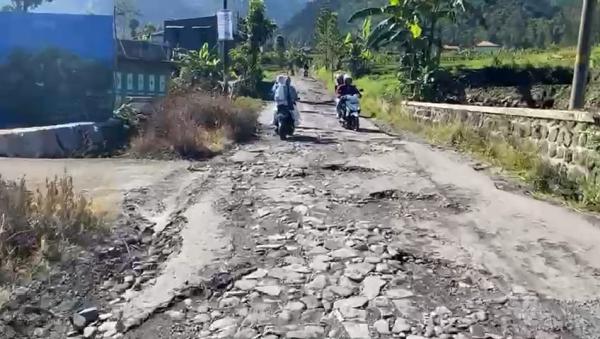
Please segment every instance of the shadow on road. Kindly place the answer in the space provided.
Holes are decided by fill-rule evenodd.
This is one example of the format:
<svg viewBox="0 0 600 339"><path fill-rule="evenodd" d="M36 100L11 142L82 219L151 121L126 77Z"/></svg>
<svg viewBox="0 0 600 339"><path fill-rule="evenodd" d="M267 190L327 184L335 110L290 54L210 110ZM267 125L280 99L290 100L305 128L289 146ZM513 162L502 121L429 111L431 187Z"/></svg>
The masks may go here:
<svg viewBox="0 0 600 339"><path fill-rule="evenodd" d="M335 139L329 138L323 138L311 136L299 135L295 135L293 136L288 138L289 141L296 142L304 143L325 144L333 144L337 143Z"/></svg>
<svg viewBox="0 0 600 339"><path fill-rule="evenodd" d="M381 134L388 134L383 131L378 129L366 128L360 128L359 132L364 133Z"/></svg>

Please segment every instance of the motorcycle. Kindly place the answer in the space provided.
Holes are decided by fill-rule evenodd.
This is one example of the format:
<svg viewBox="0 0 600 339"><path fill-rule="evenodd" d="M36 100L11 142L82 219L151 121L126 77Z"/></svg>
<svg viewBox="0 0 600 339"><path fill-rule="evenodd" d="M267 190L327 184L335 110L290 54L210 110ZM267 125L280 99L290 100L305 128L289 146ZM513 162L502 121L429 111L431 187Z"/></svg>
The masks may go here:
<svg viewBox="0 0 600 339"><path fill-rule="evenodd" d="M360 116L361 110L359 96L357 95L348 95L343 97L344 101L343 110L343 116L341 120L342 126L347 129L358 131L360 130Z"/></svg>
<svg viewBox="0 0 600 339"><path fill-rule="evenodd" d="M277 133L280 137L281 140L286 140L287 136L293 135L295 129L293 113L288 106L282 105L277 107Z"/></svg>

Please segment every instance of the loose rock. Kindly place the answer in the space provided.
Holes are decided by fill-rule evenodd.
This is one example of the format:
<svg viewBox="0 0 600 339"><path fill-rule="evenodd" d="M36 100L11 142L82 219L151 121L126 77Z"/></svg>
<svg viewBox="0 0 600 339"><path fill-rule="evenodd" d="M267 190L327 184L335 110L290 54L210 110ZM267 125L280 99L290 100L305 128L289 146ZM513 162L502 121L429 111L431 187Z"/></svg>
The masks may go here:
<svg viewBox="0 0 600 339"><path fill-rule="evenodd" d="M332 258L343 259L348 259L355 258L359 256L358 252L352 249L348 248L342 248L331 252L330 255Z"/></svg>
<svg viewBox="0 0 600 339"><path fill-rule="evenodd" d="M390 326L388 321L383 319L379 319L381 320L377 320L374 324L374 328L376 329L379 334L384 334L382 335L389 334L390 334Z"/></svg>
<svg viewBox="0 0 600 339"><path fill-rule="evenodd" d="M324 328L317 326L306 326L304 329L291 331L286 334L286 338L293 339L323 339L325 332Z"/></svg>
<svg viewBox="0 0 600 339"><path fill-rule="evenodd" d="M192 321L195 323L203 324L206 323L210 322L211 318L209 314L205 313L202 313L195 316Z"/></svg>
<svg viewBox="0 0 600 339"><path fill-rule="evenodd" d="M378 277L369 276L364 279L363 284L362 290L362 294L370 300L371 300L379 296L381 288L385 286L386 282Z"/></svg>
<svg viewBox="0 0 600 339"><path fill-rule="evenodd" d="M399 288L397 289L391 289L386 291L386 296L393 299L401 299L408 298L414 296L414 293L408 290Z"/></svg>
<svg viewBox="0 0 600 339"><path fill-rule="evenodd" d="M359 282L363 280L367 274L371 272L374 268L375 267L371 264L365 263L360 263L356 264L352 264L348 265L344 273L344 275L354 281L355 281Z"/></svg>
<svg viewBox="0 0 600 339"><path fill-rule="evenodd" d="M94 326L89 326L91 327L86 327L83 332L83 337L86 338L93 338L97 332L98 330L98 328Z"/></svg>
<svg viewBox="0 0 600 339"><path fill-rule="evenodd" d="M252 279L241 279L243 280L239 280L234 283L234 287L241 290L246 291L252 290L257 285L257 281Z"/></svg>
<svg viewBox="0 0 600 339"><path fill-rule="evenodd" d="M406 319L402 318L397 318L394 323L393 327L392 332L397 334L400 333L406 333L411 331L411 326L409 322Z"/></svg>
<svg viewBox="0 0 600 339"><path fill-rule="evenodd" d="M212 331L220 331L227 328L232 327L234 327L237 323L236 319L229 317L228 317L221 319L217 320L210 325L209 329Z"/></svg>
<svg viewBox="0 0 600 339"><path fill-rule="evenodd" d="M279 286L259 286L255 288L257 291L267 295L275 297L280 295L281 291L281 287Z"/></svg>
<svg viewBox="0 0 600 339"><path fill-rule="evenodd" d="M324 275L320 275L316 277L315 276L314 280L307 285L307 288L313 290L323 290L327 285L327 277Z"/></svg>
<svg viewBox="0 0 600 339"><path fill-rule="evenodd" d="M367 324L362 323L344 322L343 325L350 339L369 339L371 338Z"/></svg>
<svg viewBox="0 0 600 339"><path fill-rule="evenodd" d="M177 311L173 310L168 310L170 311L166 311L165 314L170 317L173 321L181 321L185 319L185 314L182 312Z"/></svg>

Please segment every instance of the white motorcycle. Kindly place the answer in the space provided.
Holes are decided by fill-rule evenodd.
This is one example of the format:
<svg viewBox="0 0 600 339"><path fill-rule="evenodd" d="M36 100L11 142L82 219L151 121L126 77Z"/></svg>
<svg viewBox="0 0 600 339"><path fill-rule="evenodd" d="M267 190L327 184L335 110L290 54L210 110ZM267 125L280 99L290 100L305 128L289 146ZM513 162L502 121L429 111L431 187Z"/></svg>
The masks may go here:
<svg viewBox="0 0 600 339"><path fill-rule="evenodd" d="M343 112L343 116L341 120L342 126L347 129L358 131L360 130L360 115L361 111L360 100L359 95L347 95L341 98L344 100Z"/></svg>

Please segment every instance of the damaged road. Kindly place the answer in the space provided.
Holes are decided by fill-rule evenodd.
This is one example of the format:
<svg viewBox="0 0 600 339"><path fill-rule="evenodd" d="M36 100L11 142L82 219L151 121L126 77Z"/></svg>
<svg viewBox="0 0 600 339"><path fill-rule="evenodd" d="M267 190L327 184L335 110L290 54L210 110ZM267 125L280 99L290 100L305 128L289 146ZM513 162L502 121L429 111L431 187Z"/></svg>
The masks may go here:
<svg viewBox="0 0 600 339"><path fill-rule="evenodd" d="M73 298L87 300L59 310L49 308L57 319L23 327L22 336L105 338L358 338L474 338L600 338L600 229L598 220L517 193L498 190L485 172L474 170L465 157L382 132L369 121L364 121L360 134L342 129L335 119L334 106L321 104L331 99L316 80L297 79L300 96L312 102L301 104L303 123L289 142L279 141L268 125L273 113L267 108L262 117L263 128L260 140L208 162L195 164L188 171L175 173L157 186L131 192L125 203L128 212L123 217L123 229L136 229L138 240L103 249L122 266L105 270L94 288ZM15 330L15 312L4 312L3 328ZM96 313L87 311L74 317L72 312L96 306ZM21 304L38 305L42 297ZM69 318L77 318L76 326L67 323Z"/></svg>

